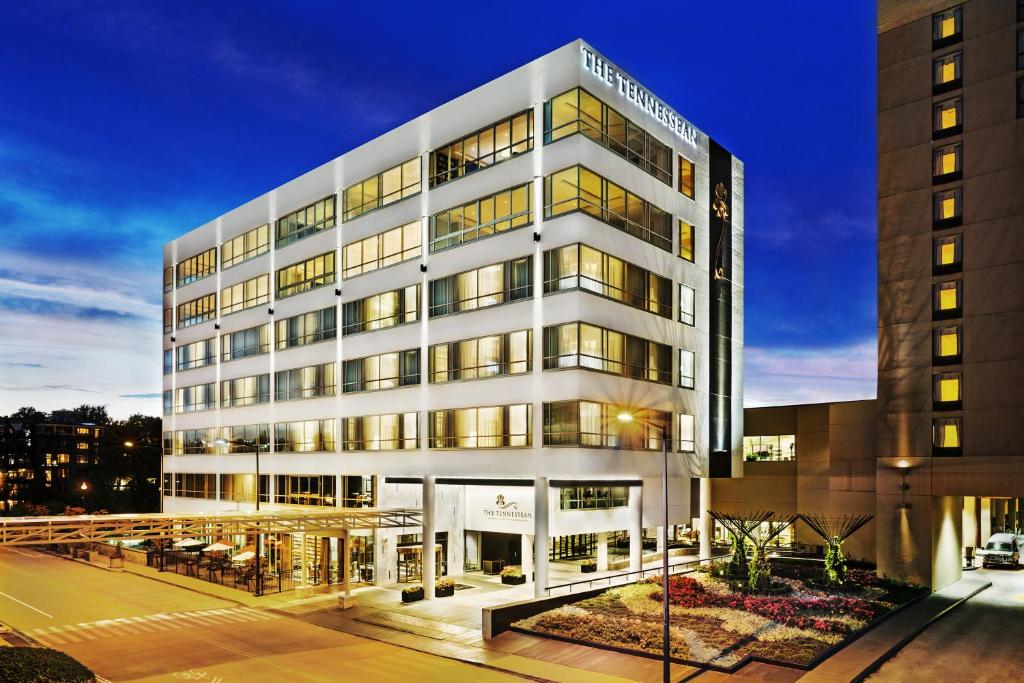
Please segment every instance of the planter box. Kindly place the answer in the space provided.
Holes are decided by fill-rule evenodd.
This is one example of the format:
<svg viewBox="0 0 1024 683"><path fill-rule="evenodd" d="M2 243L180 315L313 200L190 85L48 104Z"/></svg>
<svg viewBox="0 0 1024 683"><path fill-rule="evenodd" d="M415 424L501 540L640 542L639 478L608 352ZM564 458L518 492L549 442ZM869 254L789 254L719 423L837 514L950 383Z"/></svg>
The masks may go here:
<svg viewBox="0 0 1024 683"><path fill-rule="evenodd" d="M525 584L526 580L525 574L520 576L502 576L501 579L502 584L509 585L520 585Z"/></svg>
<svg viewBox="0 0 1024 683"><path fill-rule="evenodd" d="M435 597L449 597L454 595L454 587L446 588L441 588L435 587Z"/></svg>
<svg viewBox="0 0 1024 683"><path fill-rule="evenodd" d="M581 573L593 573L597 571L597 567L595 563L595 565L581 565Z"/></svg>
<svg viewBox="0 0 1024 683"><path fill-rule="evenodd" d="M424 597L424 592L421 586L417 591L407 592L403 590L401 595L403 603L410 603L422 600Z"/></svg>
<svg viewBox="0 0 1024 683"><path fill-rule="evenodd" d="M108 557L109 563L109 568L124 568L124 558Z"/></svg>

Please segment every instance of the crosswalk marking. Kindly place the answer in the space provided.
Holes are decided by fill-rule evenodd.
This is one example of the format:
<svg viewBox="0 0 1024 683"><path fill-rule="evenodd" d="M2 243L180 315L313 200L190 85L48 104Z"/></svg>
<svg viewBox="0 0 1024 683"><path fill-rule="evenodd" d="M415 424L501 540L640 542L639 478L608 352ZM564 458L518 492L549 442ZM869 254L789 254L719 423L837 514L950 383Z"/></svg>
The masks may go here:
<svg viewBox="0 0 1024 683"><path fill-rule="evenodd" d="M32 637L44 645L62 645L110 637L132 635L200 626L216 626L235 623L251 623L280 618L280 615L245 607L230 608L183 612L161 613L142 616L116 618L58 626L40 627L31 632Z"/></svg>

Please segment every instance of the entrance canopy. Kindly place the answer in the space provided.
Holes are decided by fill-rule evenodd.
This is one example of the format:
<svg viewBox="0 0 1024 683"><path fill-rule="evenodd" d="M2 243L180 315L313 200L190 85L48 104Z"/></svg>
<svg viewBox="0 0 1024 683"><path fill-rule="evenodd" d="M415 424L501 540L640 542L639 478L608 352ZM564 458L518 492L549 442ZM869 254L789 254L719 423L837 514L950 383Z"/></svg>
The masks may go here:
<svg viewBox="0 0 1024 683"><path fill-rule="evenodd" d="M359 508L347 509L334 508L327 510L287 510L236 512L130 514L0 518L0 546L140 540L175 539L198 536L215 537L248 534L299 533L319 533L329 535L360 529L422 527L422 510L417 508Z"/></svg>

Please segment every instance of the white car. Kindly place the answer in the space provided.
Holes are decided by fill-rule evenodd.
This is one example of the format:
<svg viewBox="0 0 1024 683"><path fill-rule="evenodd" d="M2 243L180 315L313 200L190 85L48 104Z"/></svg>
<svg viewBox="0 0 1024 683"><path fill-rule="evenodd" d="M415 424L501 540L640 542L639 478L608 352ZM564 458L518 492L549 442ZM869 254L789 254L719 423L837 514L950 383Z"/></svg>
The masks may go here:
<svg viewBox="0 0 1024 683"><path fill-rule="evenodd" d="M983 567L987 568L993 566L1010 566L1015 567L1019 565L1022 552L1024 548L1024 535L1016 535L1008 533L996 533L991 536L983 549L978 550L977 555L981 556Z"/></svg>

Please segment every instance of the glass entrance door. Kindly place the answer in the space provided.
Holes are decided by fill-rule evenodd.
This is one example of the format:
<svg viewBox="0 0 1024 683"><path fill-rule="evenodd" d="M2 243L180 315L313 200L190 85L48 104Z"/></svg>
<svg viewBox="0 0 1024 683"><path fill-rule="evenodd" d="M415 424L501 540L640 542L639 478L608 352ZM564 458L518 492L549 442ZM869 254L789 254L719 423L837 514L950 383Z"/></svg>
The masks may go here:
<svg viewBox="0 0 1024 683"><path fill-rule="evenodd" d="M549 544L549 556L550 560L569 559L576 559L594 556L596 545L596 534L580 534L578 535L567 535L552 538Z"/></svg>

